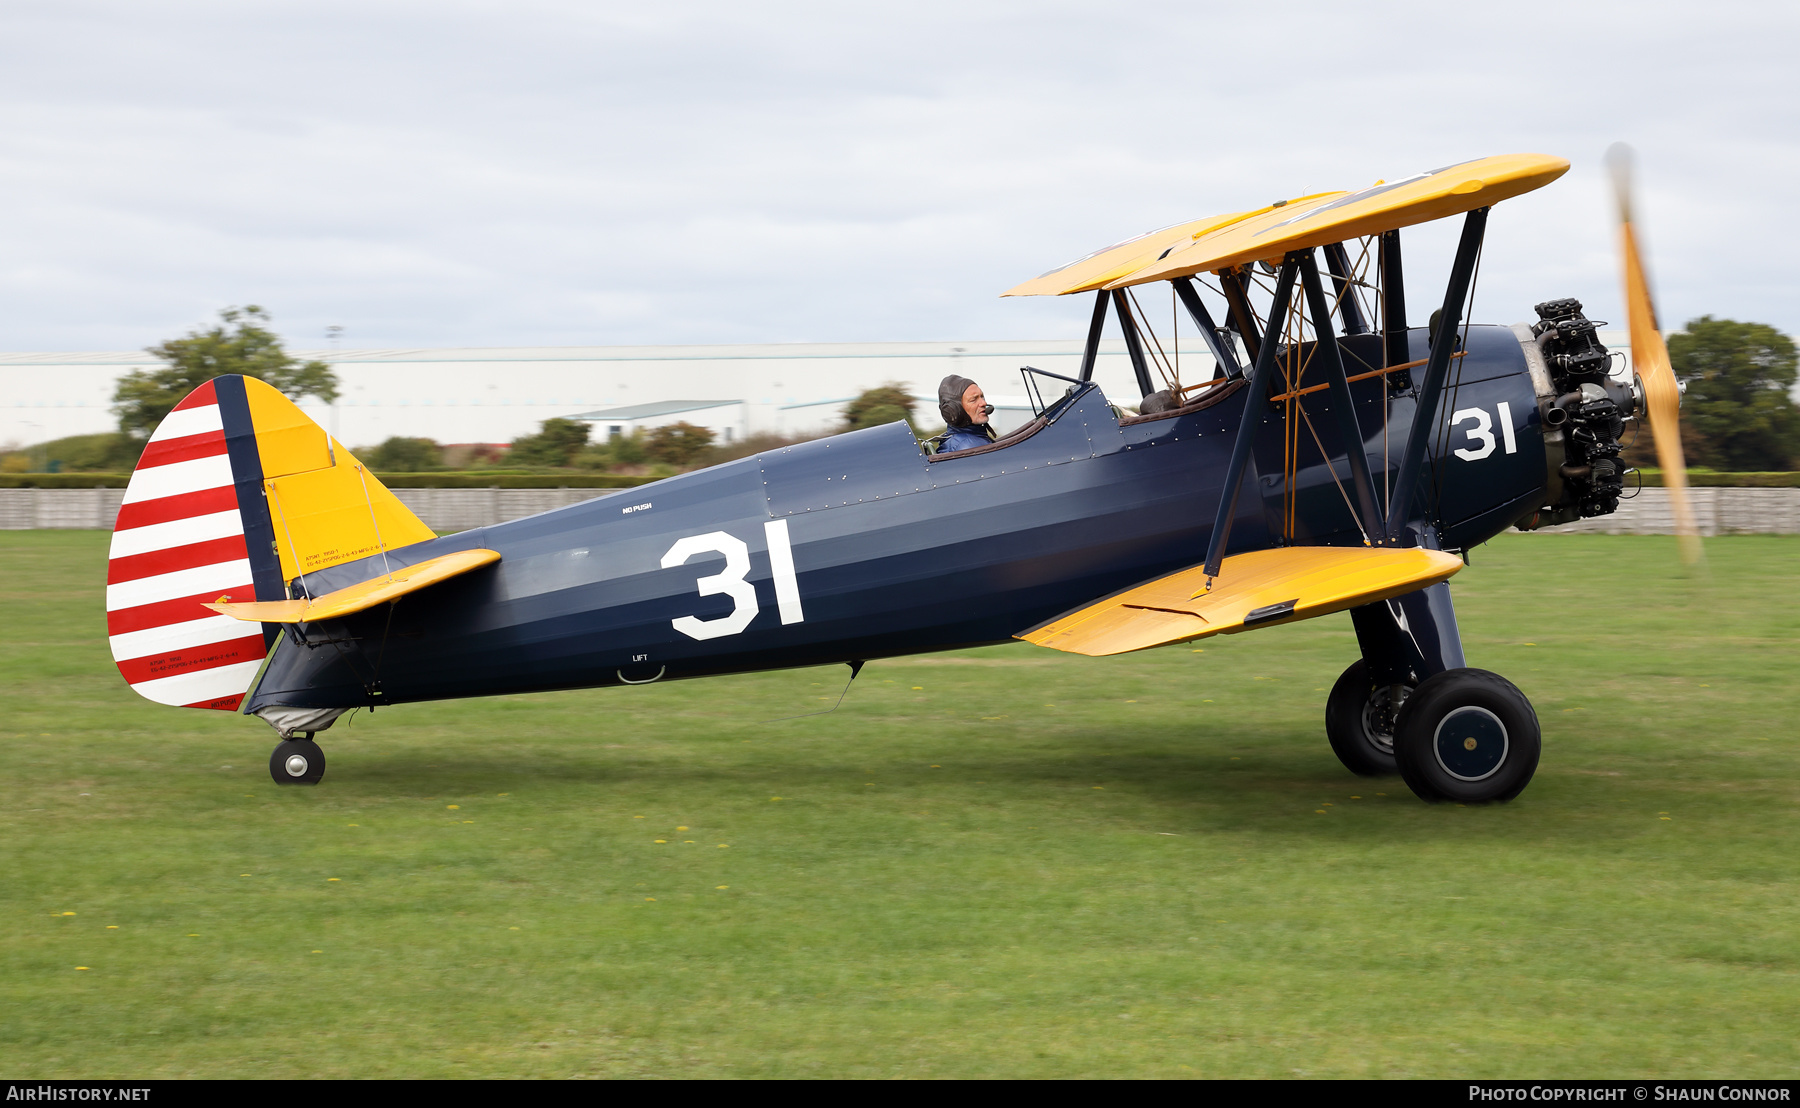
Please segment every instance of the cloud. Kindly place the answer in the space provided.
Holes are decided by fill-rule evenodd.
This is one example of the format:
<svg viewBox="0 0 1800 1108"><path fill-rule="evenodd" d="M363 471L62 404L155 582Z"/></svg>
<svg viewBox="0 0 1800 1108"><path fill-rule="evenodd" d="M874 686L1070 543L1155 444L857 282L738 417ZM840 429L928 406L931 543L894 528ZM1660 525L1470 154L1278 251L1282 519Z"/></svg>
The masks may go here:
<svg viewBox="0 0 1800 1108"><path fill-rule="evenodd" d="M336 322L353 346L1020 338L1080 334L1085 305L996 299L1002 289L1098 246L1154 226L1498 152L1536 150L1570 157L1576 168L1555 186L1495 209L1476 317L1515 321L1537 300L1576 294L1600 315L1620 319L1601 152L1619 138L1638 147L1645 186L1643 213L1666 320L1710 312L1800 327L1789 258L1800 85L1789 58L1800 15L1780 5L1513 4L1502 11L1425 4L1145 5L918 3L892 9L823 5L534 3L253 5L13 4L0 23L0 265L0 349L133 349L188 328L228 303L261 302L302 345ZM1423 316L1453 244L1453 226L1409 231L1409 291Z"/></svg>

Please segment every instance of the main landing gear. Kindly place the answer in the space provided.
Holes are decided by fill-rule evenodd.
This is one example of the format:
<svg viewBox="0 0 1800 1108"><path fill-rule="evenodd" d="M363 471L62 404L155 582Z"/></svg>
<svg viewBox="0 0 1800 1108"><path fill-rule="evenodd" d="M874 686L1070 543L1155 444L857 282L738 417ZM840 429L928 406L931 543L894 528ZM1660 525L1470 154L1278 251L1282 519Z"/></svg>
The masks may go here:
<svg viewBox="0 0 1800 1108"><path fill-rule="evenodd" d="M1395 759L1404 781L1421 799L1472 802L1508 801L1517 796L1531 779L1539 762L1541 743L1540 725L1527 698L1512 683L1489 671L1461 667L1435 674L1420 685L1400 709L1394 736Z"/></svg>
<svg viewBox="0 0 1800 1108"><path fill-rule="evenodd" d="M1334 752L1350 771L1366 776L1399 774L1421 800L1469 803L1505 802L1517 796L1531 780L1541 755L1541 733L1535 713L1522 691L1495 673L1466 667L1447 586L1441 583L1426 590L1351 610L1363 658L1349 667L1334 686L1327 703L1326 731Z"/></svg>
<svg viewBox="0 0 1800 1108"><path fill-rule="evenodd" d="M309 732L304 738L293 738L278 743L271 756L269 766L271 775L276 785L315 785L322 779L326 766L324 754Z"/></svg>
<svg viewBox="0 0 1800 1108"><path fill-rule="evenodd" d="M1368 663L1359 659L1341 675L1328 696L1326 714L1326 732L1333 750L1345 767L1361 776L1390 776L1398 772L1394 747L1396 718L1413 687L1407 684L1390 685L1377 683L1370 677Z"/></svg>

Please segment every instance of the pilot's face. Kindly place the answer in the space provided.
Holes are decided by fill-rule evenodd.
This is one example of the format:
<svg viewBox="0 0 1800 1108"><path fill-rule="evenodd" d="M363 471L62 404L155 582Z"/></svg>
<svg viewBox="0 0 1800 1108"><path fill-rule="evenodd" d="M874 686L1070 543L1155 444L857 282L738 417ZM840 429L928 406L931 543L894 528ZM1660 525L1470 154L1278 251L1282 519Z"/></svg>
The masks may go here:
<svg viewBox="0 0 1800 1108"><path fill-rule="evenodd" d="M986 422L989 410L986 404L984 395L979 385L972 384L963 392L962 401L964 409L972 424L980 424Z"/></svg>

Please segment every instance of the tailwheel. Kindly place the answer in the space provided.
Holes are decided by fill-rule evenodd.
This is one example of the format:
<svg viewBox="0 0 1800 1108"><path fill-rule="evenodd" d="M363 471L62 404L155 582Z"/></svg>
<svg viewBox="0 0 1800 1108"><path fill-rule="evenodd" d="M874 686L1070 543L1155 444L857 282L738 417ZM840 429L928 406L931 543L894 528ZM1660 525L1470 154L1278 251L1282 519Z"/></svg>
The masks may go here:
<svg viewBox="0 0 1800 1108"><path fill-rule="evenodd" d="M1513 684L1493 672L1459 667L1439 673L1423 681L1405 702L1397 716L1394 738L1395 763L1407 784L1422 800L1470 803L1504 802L1518 795L1529 782L1537 766L1542 745L1538 720L1527 698Z"/></svg>
<svg viewBox="0 0 1800 1108"><path fill-rule="evenodd" d="M1398 711L1410 693L1410 686L1377 685L1369 676L1366 661L1358 659L1341 675L1329 695L1326 711L1326 732L1334 753L1351 772L1364 776L1390 776L1398 772L1394 750L1394 727Z"/></svg>
<svg viewBox="0 0 1800 1108"><path fill-rule="evenodd" d="M325 771L325 757L317 744L309 738L284 740L275 747L270 759L270 773L276 785L315 785L320 781Z"/></svg>

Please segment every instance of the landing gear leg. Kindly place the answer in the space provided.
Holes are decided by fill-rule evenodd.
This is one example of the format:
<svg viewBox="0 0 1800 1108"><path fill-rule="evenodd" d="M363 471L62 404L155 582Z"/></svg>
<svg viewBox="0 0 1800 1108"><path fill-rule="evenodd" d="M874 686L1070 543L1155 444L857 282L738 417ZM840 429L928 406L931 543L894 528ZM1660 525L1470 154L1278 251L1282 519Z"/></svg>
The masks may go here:
<svg viewBox="0 0 1800 1108"><path fill-rule="evenodd" d="M1529 702L1517 688L1496 674L1466 668L1448 585L1441 583L1424 590L1351 610L1362 658L1341 676L1327 704L1327 734L1338 757L1353 772L1364 775L1399 772L1421 799L1481 802L1509 800L1525 787L1535 770L1540 744L1538 724Z"/></svg>
<svg viewBox="0 0 1800 1108"><path fill-rule="evenodd" d="M305 737L285 740L278 744L271 755L269 769L276 785L317 785L325 771L325 758L310 732Z"/></svg>

